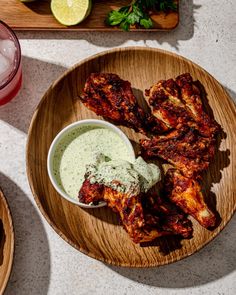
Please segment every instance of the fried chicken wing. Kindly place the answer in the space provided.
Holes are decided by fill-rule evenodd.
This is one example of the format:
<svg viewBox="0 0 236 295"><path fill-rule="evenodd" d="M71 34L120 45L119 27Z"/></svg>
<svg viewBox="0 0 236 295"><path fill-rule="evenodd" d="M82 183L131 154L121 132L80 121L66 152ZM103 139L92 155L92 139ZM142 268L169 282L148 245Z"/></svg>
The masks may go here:
<svg viewBox="0 0 236 295"><path fill-rule="evenodd" d="M202 136L207 137L213 137L219 129L219 125L204 112L200 95L200 91L194 82L190 74L186 73L177 77L175 81L172 79L166 80L162 80L153 85L151 88L145 91L146 99L148 104L152 110L152 114L165 124L166 129L168 130L181 128L186 125L192 128L197 129Z"/></svg>
<svg viewBox="0 0 236 295"><path fill-rule="evenodd" d="M109 187L105 187L104 192L104 199L112 210L119 213L120 218L124 228L127 232L132 240L136 243L148 242L152 241L158 237L171 234L170 231L165 231L159 226L158 222L158 218L149 214L144 215L143 209L141 203L141 196L134 196L116 191Z"/></svg>
<svg viewBox="0 0 236 295"><path fill-rule="evenodd" d="M80 201L88 204L92 202L97 202L98 200L102 200L106 201L108 206L115 212L119 213L120 218L124 228L135 243L148 242L153 240L158 237L171 233L165 232L157 227L158 223L157 218L147 215L145 220L141 203L140 196L135 196L119 192L109 187L99 184L91 184L89 179L86 179L83 184L81 188L79 193L79 197Z"/></svg>
<svg viewBox="0 0 236 295"><path fill-rule="evenodd" d="M172 131L167 134L153 137L152 139L145 139L140 141L143 157L153 157L157 156L167 161L172 164L177 168L182 171L183 174L188 177L197 177L203 170L207 169L214 155L215 149L215 138L208 138L200 136L197 130L195 130L186 126L181 129L177 129Z"/></svg>
<svg viewBox="0 0 236 295"><path fill-rule="evenodd" d="M176 169L168 169L165 180L165 186L168 197L172 202L182 209L185 213L189 214L195 218L202 226L206 228L213 227L216 222L216 218L214 214L208 207L204 200L200 185L196 180L185 177Z"/></svg>
<svg viewBox="0 0 236 295"><path fill-rule="evenodd" d="M164 124L158 121L158 119L147 113L139 106L137 100L132 91L130 82L122 80L118 75L107 73L92 73L87 80L82 94L81 99L85 106L97 114L118 124L126 126L131 128L138 132L145 133L149 131L158 132L164 128Z"/></svg>
<svg viewBox="0 0 236 295"><path fill-rule="evenodd" d="M172 203L165 198L160 196L156 193L148 193L143 196L143 202L144 212L148 212L152 214L152 216L157 216L158 218L159 226L164 230L173 234L180 235L185 238L189 238L193 236L192 235L193 230L191 221L188 219L186 214Z"/></svg>
<svg viewBox="0 0 236 295"><path fill-rule="evenodd" d="M197 124L197 128L202 136L209 137L214 137L217 132L219 131L220 127L214 119L210 118L208 114L203 110L203 105L201 99L201 93L199 89L193 79L189 73L186 73L181 75L176 78L176 82L180 89L181 98L185 105L188 112L190 112L193 119Z"/></svg>
<svg viewBox="0 0 236 295"><path fill-rule="evenodd" d="M106 201L108 206L115 212L119 213L120 218L124 228L127 232L132 240L136 243L150 242L159 237L173 234L182 236L185 238L191 237L192 233L192 227L191 222L187 219L185 214L181 213L173 204L163 201L159 198L148 194L142 197L145 201L145 206L141 201L141 195L137 196L117 191L109 187L99 184L91 184L88 178L86 179L81 188L79 194L79 198L81 202L87 203L95 202L103 200Z"/></svg>
<svg viewBox="0 0 236 295"><path fill-rule="evenodd" d="M169 131L162 135L154 136L150 141L149 139L141 140L142 153L147 157L152 157L157 156L165 160L174 165L177 169L181 170L184 175L188 177L198 177L200 173L208 168L210 162L214 157L216 141L216 135L220 129L219 125L204 112L199 89L194 82L190 74L186 73L177 77L175 81L173 79L163 80L154 85L148 90L146 90L146 95L147 101L151 108L154 116L155 116L166 125Z"/></svg>
<svg viewBox="0 0 236 295"><path fill-rule="evenodd" d="M104 186L98 183L91 183L90 180L85 178L85 179L79 193L79 198L82 203L88 204L92 203L95 205L99 203L99 202L103 200L104 190Z"/></svg>
<svg viewBox="0 0 236 295"><path fill-rule="evenodd" d="M167 80L162 80L155 84L149 89L145 91L146 98L147 102L151 109L152 113L158 120L162 121L165 126L165 130L170 130L177 127L178 125L188 121L192 120L191 116L186 110L185 106L181 101L179 87L173 79Z"/></svg>

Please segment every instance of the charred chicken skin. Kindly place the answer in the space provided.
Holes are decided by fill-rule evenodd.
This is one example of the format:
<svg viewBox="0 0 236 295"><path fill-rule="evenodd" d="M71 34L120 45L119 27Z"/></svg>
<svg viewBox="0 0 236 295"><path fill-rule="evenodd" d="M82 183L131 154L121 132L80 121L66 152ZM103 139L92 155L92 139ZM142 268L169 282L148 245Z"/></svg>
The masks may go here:
<svg viewBox="0 0 236 295"><path fill-rule="evenodd" d="M98 193L100 196L99 200L103 200L107 202L108 207L110 207L114 212L119 213L120 218L124 228L135 243L148 242L153 240L158 237L170 233L166 232L166 233L152 226L159 224L155 217L152 218L149 216L146 217L147 226L145 228L145 220L142 207L141 202L140 196L134 196L127 194L119 192L109 187L107 187L101 184L91 184L88 178L87 180L84 181L79 193L79 197L80 201L88 204L93 200L93 196L96 203L98 200Z"/></svg>
<svg viewBox="0 0 236 295"><path fill-rule="evenodd" d="M174 130L165 135L155 136L151 140L145 139L140 141L141 145L142 153L146 158L155 157L159 157L167 161L173 165L180 170L181 170L184 175L188 177L197 177L203 171L207 169L214 155L215 149L215 138L208 138L200 136L197 130L191 128L187 126L180 129Z"/></svg>
<svg viewBox="0 0 236 295"><path fill-rule="evenodd" d="M167 231L165 231L158 225L158 219L153 216L149 215L144 215L143 209L141 203L141 197L123 193L119 192L108 187L104 187L104 199L112 210L119 213L120 218L124 228L126 230L133 242L137 243L148 242L152 241L157 238L161 236L171 234Z"/></svg>
<svg viewBox="0 0 236 295"><path fill-rule="evenodd" d="M180 209L166 198L162 197L155 193L149 193L144 195L142 200L144 212L148 212L153 216L158 217L159 222L159 226L165 231L169 232L173 234L180 235L185 238L189 238L193 236L192 235L193 230L191 221L188 219L186 214Z"/></svg>
<svg viewBox="0 0 236 295"><path fill-rule="evenodd" d="M213 137L219 129L219 125L204 112L200 95L200 91L194 82L190 74L186 73L177 77L175 81L172 79L159 81L149 89L145 91L146 100L151 109L154 116L165 125L165 129L169 130L182 128L184 126L188 126L194 129L197 129L201 136L208 137Z"/></svg>
<svg viewBox="0 0 236 295"><path fill-rule="evenodd" d="M176 78L176 82L180 89L180 94L181 98L185 105L187 109L191 114L192 119L196 122L196 128L202 136L207 137L213 137L219 132L220 128L219 124L215 120L210 118L208 114L204 112L202 103L201 98L201 93L199 89L189 73L180 75Z"/></svg>
<svg viewBox="0 0 236 295"><path fill-rule="evenodd" d="M186 110L184 106L179 97L179 87L172 78L168 80L162 80L157 83L147 90L145 90L145 94L147 102L151 109L154 116L159 120L163 122L165 131L167 131L177 127L177 126L183 122L189 121L191 119L189 114Z"/></svg>
<svg viewBox="0 0 236 295"><path fill-rule="evenodd" d="M175 81L171 79L159 82L146 91L147 101L151 107L153 114L165 123L169 131L163 135L154 136L152 139L141 140L141 146L143 154L147 157L152 157L157 156L165 160L174 165L177 169L181 170L184 175L188 177L197 177L202 171L207 169L211 160L213 159L215 150L216 135L219 130L219 125L204 112L200 96L200 92L189 73L177 77Z"/></svg>
<svg viewBox="0 0 236 295"><path fill-rule="evenodd" d="M192 224L187 218L185 214L180 212L174 205L164 201L156 195L150 195L146 194L142 196L135 196L127 193L123 193L101 184L91 184L88 178L86 179L81 188L79 194L79 198L81 202L88 203L104 200L113 211L118 213L124 228L135 243L149 242L154 240L159 237L172 234L184 236L184 238L188 238L192 236Z"/></svg>
<svg viewBox="0 0 236 295"><path fill-rule="evenodd" d="M169 198L185 212L191 215L198 220L201 225L207 228L215 225L215 217L204 202L200 186L196 180L200 178L201 172L207 169L214 156L216 143L216 136L220 129L219 125L204 112L199 89L189 73L187 73L177 77L176 79L163 80L152 86L145 94L153 115L163 122L168 130L165 134L155 136L150 139L140 140L142 153L146 158L153 157L159 157L167 161L177 169L167 171L167 180L165 187L172 187Z"/></svg>
<svg viewBox="0 0 236 295"><path fill-rule="evenodd" d="M145 113L143 109L138 104L137 100L132 91L130 82L123 80L116 74L104 73L92 73L86 81L84 89L82 94L81 99L85 106L97 114L120 125L123 125L131 128L138 132L144 133L145 134L150 131L157 132L161 132L165 125L155 117L149 114Z"/></svg>
<svg viewBox="0 0 236 295"><path fill-rule="evenodd" d="M196 180L188 178L182 175L178 170L174 169L169 169L166 175L165 182L165 186L167 194L170 200L179 207L186 213L194 217L203 227L208 228L213 227L216 222L216 218L213 212L209 209L204 200L203 194L202 194L200 185Z"/></svg>

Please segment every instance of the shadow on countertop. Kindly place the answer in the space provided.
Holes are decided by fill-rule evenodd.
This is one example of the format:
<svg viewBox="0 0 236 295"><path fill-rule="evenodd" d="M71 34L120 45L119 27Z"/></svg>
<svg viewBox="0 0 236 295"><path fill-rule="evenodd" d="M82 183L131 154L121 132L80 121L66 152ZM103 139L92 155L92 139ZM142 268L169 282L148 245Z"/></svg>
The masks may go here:
<svg viewBox="0 0 236 295"><path fill-rule="evenodd" d="M23 82L21 89L17 96L10 102L0 108L0 119L27 134L30 123L33 113L41 99L44 94L49 87L51 83L55 81L66 69L62 66L31 58L22 56L22 60Z"/></svg>
<svg viewBox="0 0 236 295"><path fill-rule="evenodd" d="M136 269L111 266L107 266L112 270L122 276L142 284L156 287L167 288L177 288L196 287L219 279L236 270L236 261L235 257L236 247L236 236L235 232L236 224L236 217L235 215L225 229L221 232L217 238L204 248L195 254L178 262L168 265L155 268Z"/></svg>
<svg viewBox="0 0 236 295"><path fill-rule="evenodd" d="M236 92L235 92L232 90L225 86L224 87L224 88L227 92L231 98L234 103L235 105L236 103Z"/></svg>
<svg viewBox="0 0 236 295"><path fill-rule="evenodd" d="M140 41L152 40L157 42L157 44L161 44L166 43L170 44L174 48L178 49L179 45L179 41L184 40L189 40L193 37L194 33L194 28L195 22L194 15L201 7L201 5L194 4L192 0L181 0L179 9L180 13L180 20L179 24L176 29L171 31L149 32L78 32L69 32L71 31L63 32L45 32L17 32L18 37L21 39L72 39L85 40L88 42L97 46L106 47L115 47L124 44L127 40Z"/></svg>
<svg viewBox="0 0 236 295"><path fill-rule="evenodd" d="M0 183L8 202L12 214L15 236L15 249L12 273L6 290L4 295L21 294L32 294L43 295L47 294L50 278L50 258L49 245L44 227L36 210L24 192L11 180L0 172Z"/></svg>

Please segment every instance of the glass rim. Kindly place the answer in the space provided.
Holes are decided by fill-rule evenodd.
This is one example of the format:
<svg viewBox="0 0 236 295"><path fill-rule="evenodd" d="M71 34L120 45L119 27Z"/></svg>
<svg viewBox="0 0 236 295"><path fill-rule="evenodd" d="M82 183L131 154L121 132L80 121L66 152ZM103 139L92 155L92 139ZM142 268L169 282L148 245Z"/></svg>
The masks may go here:
<svg viewBox="0 0 236 295"><path fill-rule="evenodd" d="M0 90L4 88L13 80L17 73L20 66L21 60L21 49L19 41L15 33L6 23L1 20L0 21L0 25L3 25L10 33L14 40L13 40L16 45L17 49L16 56L17 54L17 64L14 70L14 72L13 70L4 84L0 85Z"/></svg>

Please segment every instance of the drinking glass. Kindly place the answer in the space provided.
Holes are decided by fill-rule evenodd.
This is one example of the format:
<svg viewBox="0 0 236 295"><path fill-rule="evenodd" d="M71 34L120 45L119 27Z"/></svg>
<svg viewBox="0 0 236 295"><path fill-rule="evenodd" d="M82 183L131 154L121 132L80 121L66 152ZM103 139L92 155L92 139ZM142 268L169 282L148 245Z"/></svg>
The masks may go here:
<svg viewBox="0 0 236 295"><path fill-rule="evenodd" d="M0 21L0 106L5 104L15 97L21 87L22 79L21 51L19 42L15 34L11 28L6 24L2 21Z"/></svg>

